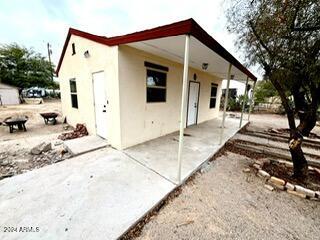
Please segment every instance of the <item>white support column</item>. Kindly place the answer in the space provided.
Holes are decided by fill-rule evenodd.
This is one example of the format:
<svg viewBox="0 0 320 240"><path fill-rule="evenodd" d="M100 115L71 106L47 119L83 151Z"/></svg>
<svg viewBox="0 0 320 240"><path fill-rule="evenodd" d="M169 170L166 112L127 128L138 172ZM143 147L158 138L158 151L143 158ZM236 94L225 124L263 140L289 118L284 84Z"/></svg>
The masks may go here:
<svg viewBox="0 0 320 240"><path fill-rule="evenodd" d="M245 107L246 99L247 99L247 95L248 91L247 92L248 88L247 90L248 86L248 82L249 78L248 76L246 80L245 90L244 97L242 105L242 108L239 127L240 129L242 125L244 111Z"/></svg>
<svg viewBox="0 0 320 240"><path fill-rule="evenodd" d="M256 83L256 81L254 81L252 92L251 91L250 103L248 117L248 121L250 121L250 117L252 109L252 104L254 100L253 101L254 96L254 92Z"/></svg>
<svg viewBox="0 0 320 240"><path fill-rule="evenodd" d="M186 122L186 105L188 78L189 58L189 50L190 36L186 34L185 45L184 62L183 79L182 90L181 103L180 124L179 140L178 159L178 167L177 178L179 183L181 183L181 176L182 158L182 154L184 135L184 129Z"/></svg>
<svg viewBox="0 0 320 240"><path fill-rule="evenodd" d="M230 83L231 73L232 64L230 62L229 64L227 76L227 86L225 96L224 108L222 121L220 135L220 139L219 144L222 144L223 134L225 125L225 121L227 106L228 104L229 90Z"/></svg>

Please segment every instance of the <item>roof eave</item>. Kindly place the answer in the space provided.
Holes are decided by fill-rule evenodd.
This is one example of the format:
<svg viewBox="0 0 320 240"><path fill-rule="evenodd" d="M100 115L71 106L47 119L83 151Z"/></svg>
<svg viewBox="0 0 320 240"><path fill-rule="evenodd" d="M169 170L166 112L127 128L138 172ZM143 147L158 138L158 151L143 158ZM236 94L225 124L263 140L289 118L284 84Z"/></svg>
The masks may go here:
<svg viewBox="0 0 320 240"><path fill-rule="evenodd" d="M146 30L125 35L108 38L101 36L94 35L86 32L81 31L76 29L70 28L60 57L56 72L57 76L58 76L66 49L68 45L71 35L79 36L105 45L112 46L129 43L149 40L167 37L183 35L189 34L196 38L210 49L232 64L251 79L255 81L258 79L245 67L212 37L203 29L192 18L186 20Z"/></svg>

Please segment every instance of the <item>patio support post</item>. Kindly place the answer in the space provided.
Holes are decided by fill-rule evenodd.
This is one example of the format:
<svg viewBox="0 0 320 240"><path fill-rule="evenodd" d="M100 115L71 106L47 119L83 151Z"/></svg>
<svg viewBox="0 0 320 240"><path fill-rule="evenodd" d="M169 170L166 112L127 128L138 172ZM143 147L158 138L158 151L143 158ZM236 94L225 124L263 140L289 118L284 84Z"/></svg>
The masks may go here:
<svg viewBox="0 0 320 240"><path fill-rule="evenodd" d="M254 92L256 84L256 81L254 81L252 92L251 91L250 103L248 117L248 122L249 122L252 109L252 105L254 96Z"/></svg>
<svg viewBox="0 0 320 240"><path fill-rule="evenodd" d="M222 142L223 135L225 124L226 112L228 103L229 91L230 81L231 75L231 71L232 65L230 62L229 64L227 76L227 86L225 96L224 108L222 121L220 135L220 139L219 143L221 146Z"/></svg>
<svg viewBox="0 0 320 240"><path fill-rule="evenodd" d="M190 35L186 35L185 44L184 62L183 77L182 91L181 102L180 123L179 141L178 156L178 169L177 178L179 183L181 183L181 176L182 158L182 154L184 133L184 129L186 121L186 105L188 76L189 60L189 49Z"/></svg>
<svg viewBox="0 0 320 240"><path fill-rule="evenodd" d="M247 90L248 86L248 82L249 78L248 76L246 80L245 90L244 97L242 105L242 108L239 127L240 129L242 125L244 111L245 107L246 100L248 92Z"/></svg>

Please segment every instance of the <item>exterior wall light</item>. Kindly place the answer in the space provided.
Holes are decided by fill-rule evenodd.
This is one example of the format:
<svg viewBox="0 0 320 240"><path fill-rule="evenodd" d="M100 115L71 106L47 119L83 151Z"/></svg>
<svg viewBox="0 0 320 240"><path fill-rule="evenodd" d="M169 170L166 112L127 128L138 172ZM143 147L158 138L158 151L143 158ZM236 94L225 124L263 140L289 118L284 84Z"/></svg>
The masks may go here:
<svg viewBox="0 0 320 240"><path fill-rule="evenodd" d="M202 63L202 68L203 70L207 70L209 64L207 63Z"/></svg>
<svg viewBox="0 0 320 240"><path fill-rule="evenodd" d="M91 57L90 56L90 54L88 50L87 49L84 53L84 57L87 58Z"/></svg>

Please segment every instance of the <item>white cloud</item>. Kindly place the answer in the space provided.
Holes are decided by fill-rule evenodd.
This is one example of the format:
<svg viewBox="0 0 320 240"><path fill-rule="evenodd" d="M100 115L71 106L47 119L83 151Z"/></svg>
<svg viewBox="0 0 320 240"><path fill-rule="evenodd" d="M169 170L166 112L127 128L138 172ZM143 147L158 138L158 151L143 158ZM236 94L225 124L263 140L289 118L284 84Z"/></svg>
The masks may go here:
<svg viewBox="0 0 320 240"><path fill-rule="evenodd" d="M210 34L238 59L240 56L239 52L235 50L234 43L235 38L227 32L225 25L226 24L223 6L224 0L188 0L182 1L164 0L160 1L140 0L131 1L129 0L71 0L67 1L59 0L54 1L46 0L39 0L25 1L12 0L10 1L0 1L0 27L5 33L0 35L0 43L4 43L17 42L28 47L33 47L38 51L46 55L46 43L50 42L53 49L53 59L56 65L69 27L73 27L96 34L109 36L119 35L154 27L189 18L193 18Z"/></svg>

